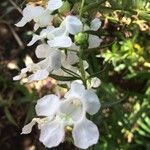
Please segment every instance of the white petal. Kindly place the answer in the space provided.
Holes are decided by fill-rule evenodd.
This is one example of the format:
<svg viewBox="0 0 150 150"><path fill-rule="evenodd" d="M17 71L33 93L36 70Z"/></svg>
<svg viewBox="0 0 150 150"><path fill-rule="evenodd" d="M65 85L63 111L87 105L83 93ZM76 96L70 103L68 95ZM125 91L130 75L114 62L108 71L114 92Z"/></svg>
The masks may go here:
<svg viewBox="0 0 150 150"><path fill-rule="evenodd" d="M44 125L41 127L40 140L47 148L50 148L58 146L61 142L63 142L65 134L64 129L64 127L57 121L52 121L54 122L50 122L49 124Z"/></svg>
<svg viewBox="0 0 150 150"><path fill-rule="evenodd" d="M66 60L67 64L71 65L75 64L79 62L79 57L78 57L76 52L70 51L68 51Z"/></svg>
<svg viewBox="0 0 150 150"><path fill-rule="evenodd" d="M71 50L79 51L80 47L79 49L79 46L78 46L73 43L70 48L69 46L70 51Z"/></svg>
<svg viewBox="0 0 150 150"><path fill-rule="evenodd" d="M50 46L51 47L60 47L64 48L69 47L72 45L72 41L70 37L66 36L58 36L60 37L56 37L52 40L49 40L48 43Z"/></svg>
<svg viewBox="0 0 150 150"><path fill-rule="evenodd" d="M18 27L22 27L28 22L24 17L16 24L14 24Z"/></svg>
<svg viewBox="0 0 150 150"><path fill-rule="evenodd" d="M39 40L42 39L41 36L37 35L33 35L32 39L27 45L27 46L31 46Z"/></svg>
<svg viewBox="0 0 150 150"><path fill-rule="evenodd" d="M89 68L89 66L88 62L84 60L83 63L84 68L85 70Z"/></svg>
<svg viewBox="0 0 150 150"><path fill-rule="evenodd" d="M15 25L19 27L25 26L24 25L28 22L29 22L33 19L35 18L33 17L39 16L37 15L41 14L44 9L42 7L38 6L36 7L32 5L28 5L24 8L23 13L23 19L22 17L21 21L20 21Z"/></svg>
<svg viewBox="0 0 150 150"><path fill-rule="evenodd" d="M50 94L52 95L47 95L37 101L37 103L35 107L36 111L36 114L39 116L53 116L57 110L60 103L59 104L59 99L56 95Z"/></svg>
<svg viewBox="0 0 150 150"><path fill-rule="evenodd" d="M82 84L75 82L74 81L71 85L71 86L70 90L66 93L64 97L67 98L73 97L76 98L80 98L83 94L85 92L85 88Z"/></svg>
<svg viewBox="0 0 150 150"><path fill-rule="evenodd" d="M55 36L68 35L66 34L65 33L66 29L65 26L61 25L59 27L55 28L52 30L51 29L51 34L55 35Z"/></svg>
<svg viewBox="0 0 150 150"><path fill-rule="evenodd" d="M102 41L103 40L98 37L99 36L93 35L89 35L89 41L88 39L89 44L89 48L95 48L99 47Z"/></svg>
<svg viewBox="0 0 150 150"><path fill-rule="evenodd" d="M34 31L38 30L40 26L39 27L38 23L35 23L34 26Z"/></svg>
<svg viewBox="0 0 150 150"><path fill-rule="evenodd" d="M22 75L21 74L14 77L13 78L14 82L15 81L22 79Z"/></svg>
<svg viewBox="0 0 150 150"><path fill-rule="evenodd" d="M61 103L59 109L60 112L67 115L67 116L71 117L71 119L75 122L81 119L83 116L85 112L82 105L81 101L75 98L71 99L65 100L62 102Z"/></svg>
<svg viewBox="0 0 150 150"><path fill-rule="evenodd" d="M28 68L28 67L21 69L21 73L23 74L27 73L29 69ZM32 61L32 63L33 63L33 62Z"/></svg>
<svg viewBox="0 0 150 150"><path fill-rule="evenodd" d="M52 50L48 44L41 44L39 45L38 45L35 51L37 58L45 58L50 55L51 51Z"/></svg>
<svg viewBox="0 0 150 150"><path fill-rule="evenodd" d="M32 127L36 124L36 121L33 119L29 124L25 125L22 129L22 133L20 134L28 134L32 131Z"/></svg>
<svg viewBox="0 0 150 150"><path fill-rule="evenodd" d="M29 76L28 79L29 82L42 80L47 78L49 74L49 72L47 70L43 69L44 70L39 70L35 73Z"/></svg>
<svg viewBox="0 0 150 150"><path fill-rule="evenodd" d="M75 16L67 16L65 21L66 23L66 27L69 33L74 35L82 31L83 25L81 21Z"/></svg>
<svg viewBox="0 0 150 150"><path fill-rule="evenodd" d="M91 22L91 30L97 31L100 27L101 26L101 22L100 19L96 18Z"/></svg>
<svg viewBox="0 0 150 150"><path fill-rule="evenodd" d="M87 112L92 115L96 113L97 113L100 108L100 102L98 97L93 91L89 90L85 90L84 94L83 92L83 97L82 97L84 104L85 102L85 107Z"/></svg>
<svg viewBox="0 0 150 150"><path fill-rule="evenodd" d="M36 17L35 19L34 17L34 21L41 27L45 27L49 25L50 25L51 21L53 20L53 16L51 14L50 16L50 11L46 10L47 11L44 11L41 15Z"/></svg>
<svg viewBox="0 0 150 150"><path fill-rule="evenodd" d="M27 22L29 22L33 19L32 12L32 10L35 8L31 5L27 5L23 10L23 16L21 20L15 25L19 27L20 27L24 26Z"/></svg>
<svg viewBox="0 0 150 150"><path fill-rule="evenodd" d="M50 54L43 60L38 63L37 63L35 67L36 67L36 70L47 70L47 72L51 72L51 71L59 69L61 66L61 54L60 50L54 49L55 50L51 50Z"/></svg>
<svg viewBox="0 0 150 150"><path fill-rule="evenodd" d="M58 50L54 50L56 51L52 51L49 57L47 58L49 66L48 67L49 72L55 70L59 69L61 66L61 52Z"/></svg>
<svg viewBox="0 0 150 150"><path fill-rule="evenodd" d="M33 19L43 14L45 10L43 7L39 6L32 6L30 12L28 12L28 16L31 17L33 18L31 19Z"/></svg>
<svg viewBox="0 0 150 150"><path fill-rule="evenodd" d="M63 4L62 0L49 0L48 5L48 9L51 11L53 11L60 8L62 5Z"/></svg>
<svg viewBox="0 0 150 150"><path fill-rule="evenodd" d="M90 146L92 146L92 145L97 143L99 138L99 132L97 127L94 123L89 120L88 121L85 117L83 120L75 124L73 130L72 134L73 136L75 146L80 147L78 148L86 149Z"/></svg>
<svg viewBox="0 0 150 150"><path fill-rule="evenodd" d="M96 88L100 86L101 82L99 78L95 77L91 79L91 87Z"/></svg>

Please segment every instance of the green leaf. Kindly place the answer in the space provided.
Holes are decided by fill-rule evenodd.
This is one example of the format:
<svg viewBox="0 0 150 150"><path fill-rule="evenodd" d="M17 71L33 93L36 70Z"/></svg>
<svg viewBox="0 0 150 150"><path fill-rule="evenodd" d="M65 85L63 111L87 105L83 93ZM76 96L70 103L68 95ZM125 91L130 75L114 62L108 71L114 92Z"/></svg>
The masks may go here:
<svg viewBox="0 0 150 150"><path fill-rule="evenodd" d="M130 79L135 78L146 79L150 79L150 72L148 71L139 71L141 72L137 72L130 74L128 74L128 75L123 78L125 79Z"/></svg>
<svg viewBox="0 0 150 150"><path fill-rule="evenodd" d="M18 126L14 118L10 112L7 106L6 108L5 106L4 110L6 117L13 125Z"/></svg>
<svg viewBox="0 0 150 150"><path fill-rule="evenodd" d="M81 78L76 77L72 77L64 76L60 76L52 74L49 75L49 76L59 81L71 81L76 80Z"/></svg>

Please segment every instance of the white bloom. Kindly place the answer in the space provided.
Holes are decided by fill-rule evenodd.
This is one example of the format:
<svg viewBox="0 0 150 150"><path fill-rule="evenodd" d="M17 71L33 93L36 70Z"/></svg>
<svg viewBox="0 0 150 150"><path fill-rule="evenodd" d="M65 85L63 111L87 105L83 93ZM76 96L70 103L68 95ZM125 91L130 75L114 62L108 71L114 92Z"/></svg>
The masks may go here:
<svg viewBox="0 0 150 150"><path fill-rule="evenodd" d="M48 43L50 47L64 48L69 47L72 45L72 41L70 37L65 35L63 30L60 29L62 28L56 28L53 26L49 26L51 27L47 27L47 29L43 29L40 34L41 35L37 35L35 34L32 39L28 44L28 46L31 46L32 45L39 40L41 40L48 39L47 43Z"/></svg>
<svg viewBox="0 0 150 150"><path fill-rule="evenodd" d="M24 8L23 12L23 16L21 20L16 24L16 26L21 27L25 26L24 25L32 20L34 20L35 24L34 29L36 30L40 27L45 27L49 25L53 19L53 16L52 16L50 11L43 8L44 7L38 6L28 5Z"/></svg>
<svg viewBox="0 0 150 150"><path fill-rule="evenodd" d="M32 45L39 40L48 39L47 43L51 46L50 47L66 48L71 47L73 43L72 42L71 38L69 37L69 33L74 35L80 32L82 29L83 24L82 23L76 16L67 16L64 20L59 27L55 28L54 26L50 26L45 29L42 30L40 34L41 35L34 35L32 39L29 43L28 46L30 46Z"/></svg>
<svg viewBox="0 0 150 150"><path fill-rule="evenodd" d="M36 107L36 112L38 116L44 116L47 118L41 119L33 119L31 123L27 124L23 129L22 133L27 134L31 132L32 126L36 123L38 123L38 126L41 131L40 136L40 140L46 147L51 148L57 146L62 142L64 141L65 135L65 129L69 126L73 128L72 133L74 141L75 146L80 147L78 148L86 149L90 146L97 143L99 136L99 134L98 129L94 123L87 119L86 118L86 112L93 115L94 114L98 111L100 107L100 103L98 98L95 93L89 90L86 90L83 85L74 82L73 84L72 82L71 89L65 94L65 98L64 100L60 100L57 96L53 95L48 95L39 100L38 101Z"/></svg>
<svg viewBox="0 0 150 150"><path fill-rule="evenodd" d="M94 92L90 90L86 90L84 86L76 82L73 82L71 85L71 89L65 94L65 98L68 99L72 99L73 97L80 100L83 104L84 108L86 111L87 112L92 115L96 113L97 113L100 108L100 104L99 100L97 96Z"/></svg>
<svg viewBox="0 0 150 150"><path fill-rule="evenodd" d="M57 49L52 49L46 44L42 44L38 46L36 50L36 56L39 58L43 58L43 60L38 63L34 64L34 63L27 65L27 67L21 70L21 74L13 78L15 80L19 80L24 77L26 76L27 72L34 73L28 77L28 81L30 82L33 81L37 81L42 80L48 77L49 73L50 72L51 72L60 68L61 66L61 52Z"/></svg>

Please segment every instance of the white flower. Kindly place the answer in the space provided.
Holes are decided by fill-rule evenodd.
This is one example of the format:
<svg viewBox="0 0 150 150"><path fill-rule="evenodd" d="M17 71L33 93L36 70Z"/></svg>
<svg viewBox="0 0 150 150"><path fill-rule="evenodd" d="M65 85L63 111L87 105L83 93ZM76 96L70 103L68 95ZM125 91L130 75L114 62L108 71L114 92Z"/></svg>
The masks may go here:
<svg viewBox="0 0 150 150"><path fill-rule="evenodd" d="M33 81L37 81L42 80L48 77L49 73L60 68L61 66L61 52L57 49L52 49L46 44L42 44L38 46L36 50L36 56L39 58L43 58L43 60L38 63L34 63L27 65L27 67L21 70L21 74L13 78L15 80L19 80L24 77L26 77L27 72L29 72L34 73L28 77L28 81L30 82Z"/></svg>
<svg viewBox="0 0 150 150"><path fill-rule="evenodd" d="M47 29L43 29L40 34L41 35L37 35L35 34L32 39L28 44L28 46L31 46L32 45L39 40L41 40L48 39L47 43L48 43L50 47L65 48L70 47L72 45L72 41L70 37L65 35L63 30L60 29L62 28L56 28L53 26L49 26L51 27L47 27Z"/></svg>
<svg viewBox="0 0 150 150"><path fill-rule="evenodd" d="M35 24L34 26L34 30L36 30L40 27L44 27L49 26L53 19L53 16L51 14L54 10L59 9L62 5L63 4L62 0L49 0L47 6L47 8L44 8L40 6L28 5L24 8L23 12L23 16L21 20L16 24L16 26L21 27L25 26L24 25L32 20L34 20Z"/></svg>
<svg viewBox="0 0 150 150"><path fill-rule="evenodd" d="M87 112L92 115L96 113L97 113L100 108L100 104L99 100L97 96L94 92L90 90L86 90L84 86L83 85L76 82L73 82L71 85L71 89L65 94L65 98L68 99L70 99L75 98L80 100L83 104L83 106L86 111Z"/></svg>
<svg viewBox="0 0 150 150"><path fill-rule="evenodd" d="M38 6L28 5L24 8L23 12L23 16L21 20L16 24L16 26L21 27L22 27L27 23L33 20L34 20L35 24L34 29L36 30L40 27L45 27L49 25L53 19L53 15L52 17L50 10L46 9L42 8L44 7Z"/></svg>
<svg viewBox="0 0 150 150"><path fill-rule="evenodd" d="M28 46L30 46L32 45L39 40L48 39L47 43L51 46L50 47L66 48L67 46L67 48L72 46L72 41L70 37L69 38L69 33L74 35L78 33L82 30L82 26L83 26L81 21L75 16L67 16L64 20L59 27L55 28L54 26L50 26L45 29L42 30L40 34L41 35L34 35L32 39L29 43Z"/></svg>
<svg viewBox="0 0 150 150"><path fill-rule="evenodd" d="M74 141L75 146L80 147L78 148L86 149L90 146L97 143L99 136L99 134L97 126L91 121L86 118L86 112L87 112L92 115L96 113L99 109L100 107L100 103L98 98L95 93L89 90L86 90L84 86L75 82L71 84L71 89L65 94L65 98L64 100L60 100L57 96L53 95L48 95L39 100L38 101L36 107L36 112L38 116L44 116L47 118L41 119L33 119L31 123L27 124L23 129L22 132L23 134L27 134L31 132L32 126L36 123L38 123L38 126L41 131L40 136L40 140L46 147L51 148L57 146L62 142L64 141L66 128L69 126L69 127L73 128L72 130L72 134Z"/></svg>

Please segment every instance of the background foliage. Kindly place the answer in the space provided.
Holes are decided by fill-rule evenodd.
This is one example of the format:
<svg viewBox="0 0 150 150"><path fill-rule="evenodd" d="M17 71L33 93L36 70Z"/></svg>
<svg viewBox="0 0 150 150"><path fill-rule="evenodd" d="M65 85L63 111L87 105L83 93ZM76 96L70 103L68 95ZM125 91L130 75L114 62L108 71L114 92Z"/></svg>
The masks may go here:
<svg viewBox="0 0 150 150"><path fill-rule="evenodd" d="M88 17L92 16L91 12L99 11L99 15L102 21L102 27L96 34L103 38L103 43L99 49L88 49L86 56L90 65L88 72L100 78L102 83L100 87L97 89L97 93L101 99L102 107L99 113L95 115L92 119L99 127L101 137L99 142L94 148L94 150L149 150L150 148L150 65L150 46L149 42L150 30L150 0L86 0L86 5L84 8L84 15ZM17 83L12 81L12 77L24 66L31 56L36 60L34 53L35 46L31 47L25 47L32 34L32 23L25 26L25 28L18 28L13 25L22 17L20 13L26 2L21 0L1 0L0 5L0 72L0 149L3 150L33 150L31 149L41 150L45 148L38 142L38 131L35 129L32 135L24 136L20 135L21 128L35 116L34 107L37 99L47 93L52 93L56 91L58 87L56 86L54 81L50 78L42 82L22 85L22 83ZM73 11L76 12L80 9L80 0L68 0L73 6ZM65 143L56 149L75 149L71 144Z"/></svg>

